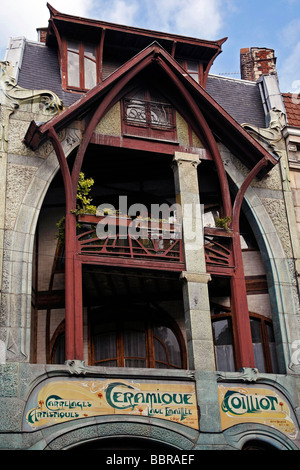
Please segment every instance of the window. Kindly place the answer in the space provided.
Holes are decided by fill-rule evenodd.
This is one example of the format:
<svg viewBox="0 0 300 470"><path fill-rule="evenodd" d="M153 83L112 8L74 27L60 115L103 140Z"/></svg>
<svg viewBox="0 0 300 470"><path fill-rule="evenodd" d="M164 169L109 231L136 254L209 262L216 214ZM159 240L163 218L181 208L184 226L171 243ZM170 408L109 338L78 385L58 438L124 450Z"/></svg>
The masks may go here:
<svg viewBox="0 0 300 470"><path fill-rule="evenodd" d="M74 40L69 40L66 42L67 54L67 87L75 89L85 90L93 88L97 82L97 72L96 49L96 45L89 43L84 43Z"/></svg>
<svg viewBox="0 0 300 470"><path fill-rule="evenodd" d="M189 60L180 60L178 61L181 65L186 71L195 81L199 83L199 65L200 65L197 61Z"/></svg>
<svg viewBox="0 0 300 470"><path fill-rule="evenodd" d="M278 369L274 334L272 324L271 322L263 317L257 316L259 317L250 317L250 323L252 336L252 340L256 367L257 367L260 372L276 372Z"/></svg>
<svg viewBox="0 0 300 470"><path fill-rule="evenodd" d="M198 63L194 61L189 61L191 60L187 61L186 62L186 69L190 76L197 82L199 82L198 67L199 69Z"/></svg>
<svg viewBox="0 0 300 470"><path fill-rule="evenodd" d="M150 137L171 140L175 140L175 117L174 110L170 104L161 96L153 91L145 90L141 90L126 97L123 101L123 129L125 134L135 135L143 137Z"/></svg>
<svg viewBox="0 0 300 470"><path fill-rule="evenodd" d="M123 312L122 315L111 312L105 316L100 311L92 313L94 318L91 327L92 351L91 363L94 365L109 367L163 368L172 369L186 368L186 362L183 341L180 331L175 325L167 324L160 322L150 314L150 319L148 311L146 315L147 319L143 319L145 313L141 311L140 315Z"/></svg>
<svg viewBox="0 0 300 470"><path fill-rule="evenodd" d="M252 340L255 363L255 367L262 373L276 373L278 370L278 366L272 321L258 314L250 313L250 324L252 336ZM219 306L213 306L211 312L214 341L216 366L217 370L228 371L235 371L234 342L232 319L231 312L227 308Z"/></svg>
<svg viewBox="0 0 300 470"><path fill-rule="evenodd" d="M51 363L54 364L64 364L65 360L65 321L62 321L60 325L59 325L54 333L51 346Z"/></svg>
<svg viewBox="0 0 300 470"><path fill-rule="evenodd" d="M54 346L52 351L51 362L53 364L63 364L65 361L65 334L63 333L56 338Z"/></svg>
<svg viewBox="0 0 300 470"><path fill-rule="evenodd" d="M217 370L226 371L235 371L235 365L234 346L233 339L232 320L229 312L227 312L220 307L213 307L211 312L214 342L215 356L216 366Z"/></svg>
<svg viewBox="0 0 300 470"><path fill-rule="evenodd" d="M135 312L122 308L117 312L113 310L105 311L97 307L91 312L89 349L90 353L89 363L96 366L113 367L179 369L187 367L186 349L182 334L176 323L166 316L164 312L159 312L159 317L156 311L143 306L140 312ZM51 346L51 364L63 364L65 360L65 343L64 320L54 334Z"/></svg>

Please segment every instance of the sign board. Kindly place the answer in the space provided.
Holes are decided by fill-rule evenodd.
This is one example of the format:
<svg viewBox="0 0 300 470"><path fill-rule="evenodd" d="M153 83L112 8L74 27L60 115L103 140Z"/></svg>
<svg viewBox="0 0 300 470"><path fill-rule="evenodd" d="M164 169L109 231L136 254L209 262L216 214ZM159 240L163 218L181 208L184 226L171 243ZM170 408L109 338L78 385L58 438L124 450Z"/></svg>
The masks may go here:
<svg viewBox="0 0 300 470"><path fill-rule="evenodd" d="M272 387L254 385L240 386L225 385L218 385L218 392L221 420L221 425L223 430L240 423L257 423L266 425L275 428L285 434L291 439L296 440L298 436L298 425L292 409L289 403L285 397Z"/></svg>
<svg viewBox="0 0 300 470"><path fill-rule="evenodd" d="M136 381L93 379L95 380L63 379L53 379L39 385L32 393L27 403L24 419L24 430L33 430L76 419L107 415L127 415L152 417L172 421L195 429L199 429L199 423L195 387L193 383L187 382L155 383L146 380Z"/></svg>

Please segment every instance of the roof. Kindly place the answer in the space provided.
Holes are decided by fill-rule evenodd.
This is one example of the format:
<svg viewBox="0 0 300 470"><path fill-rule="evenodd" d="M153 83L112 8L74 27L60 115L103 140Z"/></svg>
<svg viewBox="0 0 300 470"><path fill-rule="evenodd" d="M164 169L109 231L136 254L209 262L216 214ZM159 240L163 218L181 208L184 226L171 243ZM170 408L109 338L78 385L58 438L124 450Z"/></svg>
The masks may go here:
<svg viewBox="0 0 300 470"><path fill-rule="evenodd" d="M26 41L22 63L19 74L18 85L27 89L48 89L52 91L62 100L65 107L69 106L83 96L79 93L71 92L67 92L62 89L61 80L57 50L40 43L30 41ZM207 83L207 91L217 103L221 105L239 124L248 123L260 127L265 127L265 120L263 108L258 87L256 83L247 81L209 75Z"/></svg>
<svg viewBox="0 0 300 470"><path fill-rule="evenodd" d="M240 124L248 123L262 128L266 126L263 106L259 89L256 82L232 78L223 77L214 75L209 75L206 90L214 99L221 106Z"/></svg>
<svg viewBox="0 0 300 470"><path fill-rule="evenodd" d="M47 45L57 41L59 42L61 34L74 34L74 25L76 25L76 37L87 35L90 39L95 36L98 40L103 30L105 33L105 48L108 45L113 48L114 53L118 52L118 49L122 49L122 54L127 50L133 50L134 54L146 47L154 41L160 42L163 47L170 53L176 49L176 55L179 56L203 60L203 62L209 64L221 51L221 46L228 38L223 38L215 41L196 38L135 27L106 22L95 19L84 18L66 14L59 12L48 3L47 4L50 14L47 38Z"/></svg>
<svg viewBox="0 0 300 470"><path fill-rule="evenodd" d="M282 93L282 95L286 112L287 117L288 125L294 127L300 127L300 93L299 95L290 93Z"/></svg>
<svg viewBox="0 0 300 470"><path fill-rule="evenodd" d="M26 40L18 78L18 85L26 89L46 89L55 93L62 101L65 107L69 106L80 98L81 94L72 92L67 92L62 89L58 55L56 49L48 47L41 43L33 42Z"/></svg>
<svg viewBox="0 0 300 470"><path fill-rule="evenodd" d="M221 141L251 169L263 158L267 165L260 173L260 178L278 162L277 157L268 152L236 122L211 96L187 74L183 70L177 62L157 43L153 43L129 61L114 72L105 80L83 95L79 100L46 123L40 126L32 122L25 137L25 143L32 148L37 148L47 137L51 128L58 132L80 116L88 113L92 108L98 109L89 125L89 130L93 129L94 122L98 122L113 104L122 97L122 93L126 93L125 87L135 79L139 73L143 73L143 77L151 77L151 82L164 83L164 87L169 93L171 89L173 98L176 102L175 106L181 108L197 128L204 138L204 142L213 150L215 143L212 137L212 132L216 134ZM85 141L89 139L89 132L86 132Z"/></svg>

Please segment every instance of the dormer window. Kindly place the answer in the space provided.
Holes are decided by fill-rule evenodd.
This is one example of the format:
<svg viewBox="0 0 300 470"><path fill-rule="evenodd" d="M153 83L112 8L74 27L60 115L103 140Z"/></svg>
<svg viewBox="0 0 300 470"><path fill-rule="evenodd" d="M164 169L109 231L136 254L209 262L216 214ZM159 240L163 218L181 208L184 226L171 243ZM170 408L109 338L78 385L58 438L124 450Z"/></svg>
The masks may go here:
<svg viewBox="0 0 300 470"><path fill-rule="evenodd" d="M202 75L203 66L202 64L196 61L190 60L178 60L178 61L186 71L196 82L200 83L201 73Z"/></svg>
<svg viewBox="0 0 300 470"><path fill-rule="evenodd" d="M87 90L93 88L97 82L97 56L95 44L82 42L74 40L67 40L66 43L67 69L66 85L68 89L81 90Z"/></svg>

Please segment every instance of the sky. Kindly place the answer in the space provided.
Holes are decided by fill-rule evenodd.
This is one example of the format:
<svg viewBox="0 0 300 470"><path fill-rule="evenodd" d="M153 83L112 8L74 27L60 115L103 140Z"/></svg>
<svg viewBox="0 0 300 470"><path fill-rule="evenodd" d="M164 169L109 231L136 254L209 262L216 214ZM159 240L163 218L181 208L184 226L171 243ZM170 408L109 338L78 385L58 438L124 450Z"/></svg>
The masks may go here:
<svg viewBox="0 0 300 470"><path fill-rule="evenodd" d="M49 3L57 10L63 13L127 25L182 35L201 39L216 40L227 37L227 41L222 46L223 53L218 56L212 68L211 73L240 79L240 49L248 47L265 47L274 49L277 60L277 68L281 92L300 93L300 0L50 0ZM4 60L5 52L9 38L23 36L31 40L37 40L36 28L48 25L49 13L46 0L15 0L11 3L1 0L0 11L0 60Z"/></svg>

